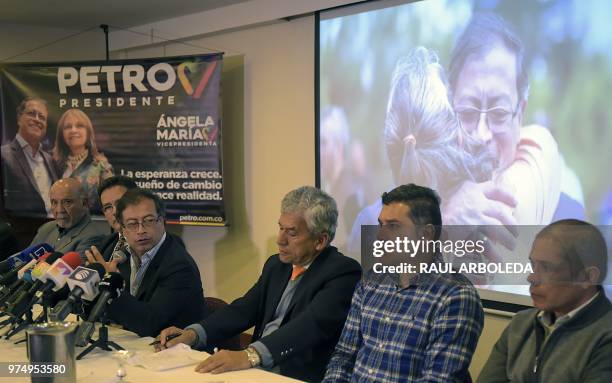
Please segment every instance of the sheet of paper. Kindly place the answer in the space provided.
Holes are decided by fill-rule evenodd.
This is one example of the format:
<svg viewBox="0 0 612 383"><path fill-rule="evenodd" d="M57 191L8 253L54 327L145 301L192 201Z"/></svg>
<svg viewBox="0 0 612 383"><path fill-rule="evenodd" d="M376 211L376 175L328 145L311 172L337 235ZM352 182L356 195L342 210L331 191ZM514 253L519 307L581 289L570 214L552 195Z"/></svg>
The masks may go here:
<svg viewBox="0 0 612 383"><path fill-rule="evenodd" d="M176 368L195 364L200 362L208 357L208 354L193 350L188 346L181 343L160 352L144 351L136 352L134 355L127 359L128 364L136 366L141 366L149 370L156 371L163 371Z"/></svg>

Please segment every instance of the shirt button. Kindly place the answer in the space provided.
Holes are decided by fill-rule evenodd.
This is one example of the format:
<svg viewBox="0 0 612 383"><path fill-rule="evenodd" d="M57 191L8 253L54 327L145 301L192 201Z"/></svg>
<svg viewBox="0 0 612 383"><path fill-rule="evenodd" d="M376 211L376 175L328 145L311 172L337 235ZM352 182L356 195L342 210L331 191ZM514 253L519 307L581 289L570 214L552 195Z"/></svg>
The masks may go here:
<svg viewBox="0 0 612 383"><path fill-rule="evenodd" d="M373 374L374 373L373 369L369 369L368 372L369 374Z"/></svg>
<svg viewBox="0 0 612 383"><path fill-rule="evenodd" d="M388 322L390 321L390 317L386 316L388 317L385 317L385 321Z"/></svg>
<svg viewBox="0 0 612 383"><path fill-rule="evenodd" d="M384 348L384 344L382 343L380 343L379 346L381 349Z"/></svg>

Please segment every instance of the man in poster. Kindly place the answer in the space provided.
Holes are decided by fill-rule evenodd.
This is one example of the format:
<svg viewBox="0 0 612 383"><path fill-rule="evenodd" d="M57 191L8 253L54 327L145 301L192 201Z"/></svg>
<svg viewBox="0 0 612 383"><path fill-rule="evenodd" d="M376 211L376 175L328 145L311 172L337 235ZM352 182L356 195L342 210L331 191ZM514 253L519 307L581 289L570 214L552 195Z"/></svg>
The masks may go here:
<svg viewBox="0 0 612 383"><path fill-rule="evenodd" d="M37 97L27 97L17 106L17 120L18 130L14 139L8 144L1 146L1 153L5 208L10 211L17 211L25 215L38 216L45 215L50 216L51 211L49 193L52 184L59 179L55 166L50 155L43 150L41 143L46 136L48 111L46 101Z"/></svg>

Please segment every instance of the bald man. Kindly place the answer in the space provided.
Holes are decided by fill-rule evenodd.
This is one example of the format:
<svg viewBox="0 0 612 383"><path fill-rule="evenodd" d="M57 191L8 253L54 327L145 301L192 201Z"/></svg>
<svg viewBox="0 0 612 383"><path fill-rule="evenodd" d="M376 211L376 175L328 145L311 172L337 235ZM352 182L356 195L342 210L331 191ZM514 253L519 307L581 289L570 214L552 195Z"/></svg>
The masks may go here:
<svg viewBox="0 0 612 383"><path fill-rule="evenodd" d="M598 228L586 222L574 219L566 219L549 224L537 234L529 256L533 269L528 278L534 308L516 313L493 348L489 357L478 378L478 383L537 382L584 383L612 383L612 304L602 289L608 270L608 250L604 237Z"/></svg>
<svg viewBox="0 0 612 383"><path fill-rule="evenodd" d="M43 224L38 230L32 242L33 245L45 242L53 246L55 250L64 253L72 251L77 251L85 261L84 251L97 244L104 235L108 233L108 226L94 224L90 217L86 194L80 182L76 179L66 178L55 182L50 188L50 204L54 220Z"/></svg>

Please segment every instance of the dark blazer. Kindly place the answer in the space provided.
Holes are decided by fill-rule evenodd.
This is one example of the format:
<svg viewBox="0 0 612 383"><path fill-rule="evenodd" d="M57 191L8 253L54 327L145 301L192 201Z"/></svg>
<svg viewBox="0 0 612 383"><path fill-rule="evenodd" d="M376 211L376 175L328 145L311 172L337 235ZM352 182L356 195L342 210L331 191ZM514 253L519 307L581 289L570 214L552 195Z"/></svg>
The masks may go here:
<svg viewBox="0 0 612 383"><path fill-rule="evenodd" d="M197 321L207 314L199 271L196 264L179 239L170 233L166 233L166 239L149 265L140 286L137 296L133 297L130 293L130 275L131 269L129 260L119 265L119 270L125 281L125 287L120 296L109 304L107 310L108 318L120 324L127 330L135 332L140 336L156 336L166 327L171 326L184 327ZM112 234L103 245L105 259L109 259L118 238L116 234Z"/></svg>
<svg viewBox="0 0 612 383"><path fill-rule="evenodd" d="M1 169L3 177L4 195L4 200L6 211L14 211L24 215L37 216L46 215L46 211L44 202L38 191L34 177L27 161L26 157L17 140L13 139L10 144L1 146ZM40 151L43 157L45 165L52 183L59 179L58 171L50 155L41 148Z"/></svg>
<svg viewBox="0 0 612 383"><path fill-rule="evenodd" d="M208 344L213 344L255 326L253 341L259 340L266 345L283 375L306 381L319 381L323 378L327 363L334 349L346 319L354 289L361 275L361 268L356 261L339 253L336 248L330 246L317 256L298 284L287 312L279 329L261 339L264 327L272 318L292 272L292 265L283 263L279 259L277 254L270 257L265 264L261 276L253 287L244 295L223 308L216 311L200 323L206 331Z"/></svg>

